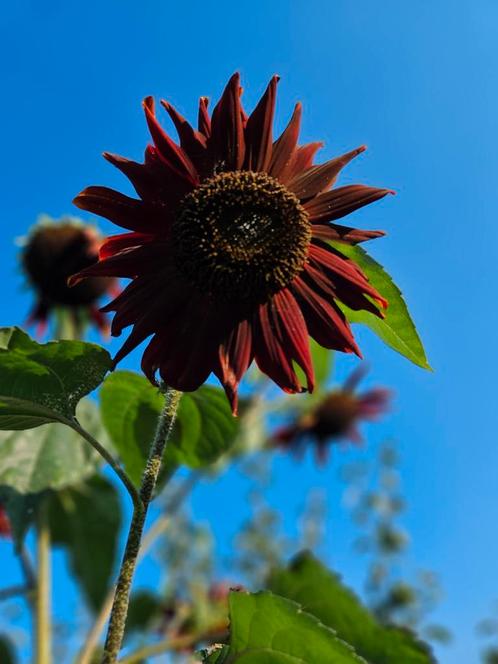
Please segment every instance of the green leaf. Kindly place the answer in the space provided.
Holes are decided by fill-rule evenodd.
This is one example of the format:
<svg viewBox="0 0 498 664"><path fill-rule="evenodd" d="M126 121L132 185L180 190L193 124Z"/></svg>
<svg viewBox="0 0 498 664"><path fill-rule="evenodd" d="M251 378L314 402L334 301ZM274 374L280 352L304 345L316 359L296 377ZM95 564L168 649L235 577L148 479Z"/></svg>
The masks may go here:
<svg viewBox="0 0 498 664"><path fill-rule="evenodd" d="M15 653L14 647L10 639L6 636L0 634L0 660L1 664L16 664L17 660Z"/></svg>
<svg viewBox="0 0 498 664"><path fill-rule="evenodd" d="M158 618L164 615L164 601L155 594L147 590L140 590L134 592L131 597L126 622L126 636L129 637L132 633L137 632L145 633L153 624Z"/></svg>
<svg viewBox="0 0 498 664"><path fill-rule="evenodd" d="M94 473L100 461L99 455L75 431L61 424L46 424L36 429L30 429L22 431L0 431L0 486L9 487L20 494L34 494L49 489L60 489L78 482ZM94 402L88 400L80 401L77 411L78 417L83 427L93 434L102 438L102 429L97 408Z"/></svg>
<svg viewBox="0 0 498 664"><path fill-rule="evenodd" d="M144 468L148 452L164 402L164 396L144 376L128 371L119 371L108 376L101 389L101 411L104 424L129 476L138 486ZM238 420L232 417L227 400L221 389L203 385L197 392L183 394L181 399L175 426L166 450L164 466L171 470L180 465L185 465L191 468L200 468L213 463L230 448L236 437L239 426Z"/></svg>
<svg viewBox="0 0 498 664"><path fill-rule="evenodd" d="M117 490L106 478L95 476L82 485L52 494L49 503L49 522L53 543L64 547L68 555L71 569L79 583L89 605L95 612L99 609L109 589L114 569L119 531L121 523L121 506Z"/></svg>
<svg viewBox="0 0 498 664"><path fill-rule="evenodd" d="M381 319L370 312L352 310L341 303L338 303L350 322L365 324L389 346L422 368L431 369L426 356L424 348L407 308L401 292L381 265L369 256L361 247L331 242L335 249L355 262L367 276L370 282L388 302L388 307L385 313L385 318Z"/></svg>
<svg viewBox="0 0 498 664"><path fill-rule="evenodd" d="M312 663L357 664L364 661L355 654L352 648L337 637L333 630L320 623L315 617L306 612L296 603L268 592L252 594L241 592L231 592L229 599L230 623L230 638L228 651L222 652L217 659L210 659L218 664L231 664L235 662L246 664L308 664Z"/></svg>
<svg viewBox="0 0 498 664"><path fill-rule="evenodd" d="M332 573L310 554L306 553L298 555L287 569L277 571L271 575L268 586L272 591L295 601L326 625L334 629L339 637L353 646L356 652L371 664L431 664L435 661L428 646L419 641L413 633L406 629L384 626L363 606L355 595L341 583L339 577Z"/></svg>
<svg viewBox="0 0 498 664"><path fill-rule="evenodd" d="M111 359L106 350L97 345L78 341L62 341L39 344L17 327L0 329L0 429L9 430L29 429L51 422L61 422L69 424L74 416L76 406L80 399L95 389L102 381L111 364Z"/></svg>

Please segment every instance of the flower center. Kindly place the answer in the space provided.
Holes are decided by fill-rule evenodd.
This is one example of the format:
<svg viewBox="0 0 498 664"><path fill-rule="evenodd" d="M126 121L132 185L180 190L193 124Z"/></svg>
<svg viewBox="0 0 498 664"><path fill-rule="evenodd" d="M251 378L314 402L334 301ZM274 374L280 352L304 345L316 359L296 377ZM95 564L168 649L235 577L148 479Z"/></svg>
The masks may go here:
<svg viewBox="0 0 498 664"><path fill-rule="evenodd" d="M234 171L219 174L203 183L183 199L173 225L173 243L178 268L195 286L220 299L264 301L289 284L302 269L306 259L311 235L311 229L307 214L294 194L273 178L262 172Z"/></svg>

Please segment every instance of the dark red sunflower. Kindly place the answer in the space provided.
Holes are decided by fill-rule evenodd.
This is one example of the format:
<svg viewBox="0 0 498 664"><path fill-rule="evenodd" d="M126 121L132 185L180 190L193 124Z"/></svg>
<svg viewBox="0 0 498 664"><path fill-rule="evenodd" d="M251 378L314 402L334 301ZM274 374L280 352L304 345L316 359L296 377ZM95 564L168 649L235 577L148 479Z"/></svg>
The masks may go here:
<svg viewBox="0 0 498 664"><path fill-rule="evenodd" d="M274 436L274 441L277 446L294 451L299 454L308 439L316 446L316 451L319 462L326 462L328 455L329 445L342 439L347 438L355 443L362 443L362 438L357 426L362 420L369 421L375 421L389 410L392 394L390 390L380 387L373 388L361 394L356 394L355 390L359 382L365 373L365 367L359 367L346 381L341 389L335 390L326 395L320 403L289 425L277 431Z"/></svg>
<svg viewBox="0 0 498 664"><path fill-rule="evenodd" d="M31 286L36 292L37 298L28 320L28 324L36 323L40 334L45 330L52 310L58 310L72 317L74 325L79 329L88 317L102 330L107 329L106 317L98 310L97 301L105 294L115 292L116 280L103 277L92 277L72 288L68 286L67 280L72 274L93 264L98 260L100 246L103 239L94 227L85 225L80 221L70 217L66 217L57 222L45 219L36 224L30 232L21 255L22 268Z"/></svg>
<svg viewBox="0 0 498 664"><path fill-rule="evenodd" d="M365 231L337 225L332 222L388 194L389 190L353 184L330 190L342 168L364 150L363 146L318 166L312 163L321 142L298 146L301 107L298 103L287 127L276 141L271 137L278 77L274 77L253 112L248 117L241 106L239 74L233 75L210 117L207 98L200 98L198 128L194 129L169 103L161 101L179 133L180 146L165 133L157 121L152 97L144 100L145 115L154 144L147 147L143 164L110 154L103 155L130 179L140 199L133 199L106 187L90 186L74 199L78 207L105 217L132 232L110 237L100 250L100 262L74 276L74 285L87 277L110 276L131 278L131 284L103 310L116 312L110 332L117 336L130 325L134 328L115 359L115 364L152 334L142 360L142 368L152 382L158 372L166 384L183 391L196 390L213 371L223 385L236 413L238 384L254 358L262 371L289 393L304 391L292 365L300 365L306 375L308 391L313 389L313 370L308 341L309 335L326 348L360 354L338 302L344 302L349 308L367 310L377 315L386 303L355 264L326 242L356 243L383 235L380 231Z"/></svg>

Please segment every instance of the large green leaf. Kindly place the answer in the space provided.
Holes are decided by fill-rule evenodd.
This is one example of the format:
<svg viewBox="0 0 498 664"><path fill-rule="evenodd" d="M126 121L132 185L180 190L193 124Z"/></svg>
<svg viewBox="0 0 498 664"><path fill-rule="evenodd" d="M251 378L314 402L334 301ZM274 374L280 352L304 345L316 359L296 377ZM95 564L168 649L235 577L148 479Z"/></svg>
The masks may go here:
<svg viewBox="0 0 498 664"><path fill-rule="evenodd" d="M418 640L414 634L406 629L384 626L363 606L355 595L341 583L339 577L332 573L310 554L305 553L300 555L285 569L274 572L269 580L268 586L272 591L295 601L302 605L304 609L318 618L321 622L335 630L338 636L353 646L355 651L371 664L431 664L435 662L429 648Z"/></svg>
<svg viewBox="0 0 498 664"><path fill-rule="evenodd" d="M36 429L30 429L22 431L0 431L0 486L9 487L19 494L34 494L49 489L60 489L78 482L94 473L100 459L96 452L73 430L61 424L46 424ZM77 409L77 414L82 426L96 437L103 438L97 405L89 400L82 400Z"/></svg>
<svg viewBox="0 0 498 664"><path fill-rule="evenodd" d="M98 610L109 589L114 569L119 531L121 523L121 508L118 493L113 484L103 477L95 476L78 486L51 494L49 501L49 522L53 542L64 547L67 552L71 568L92 610Z"/></svg>
<svg viewBox="0 0 498 664"><path fill-rule="evenodd" d="M401 292L381 265L369 256L364 249L358 246L352 246L341 243L331 243L340 252L355 262L367 276L370 282L388 302L388 307L385 313L385 318L381 319L368 311L354 311L339 303L349 321L353 323L361 323L367 326L389 346L422 368L431 369L428 361L422 343L409 313Z"/></svg>
<svg viewBox="0 0 498 664"><path fill-rule="evenodd" d="M102 418L114 446L121 458L126 471L135 483L139 483L156 426L158 417L164 405L164 396L141 375L128 371L119 371L108 376L101 389L101 406ZM213 463L230 448L235 439L239 427L238 420L232 417L225 395L219 388L204 386L195 392L184 394L181 399L176 423L165 454L165 467L170 469L180 465L197 468Z"/></svg>
<svg viewBox="0 0 498 664"><path fill-rule="evenodd" d="M315 617L306 612L296 603L268 592L249 594L241 592L230 594L229 604L230 610L230 638L229 647L211 654L206 661L221 664L299 664L358 664L364 661L355 654L352 648L336 636L333 630L320 623Z"/></svg>
<svg viewBox="0 0 498 664"><path fill-rule="evenodd" d="M9 430L19 430L32 428L51 422L70 423L74 415L76 406L80 399L98 386L111 365L111 359L106 350L97 345L78 341L62 341L39 344L17 327L0 329L0 429Z"/></svg>

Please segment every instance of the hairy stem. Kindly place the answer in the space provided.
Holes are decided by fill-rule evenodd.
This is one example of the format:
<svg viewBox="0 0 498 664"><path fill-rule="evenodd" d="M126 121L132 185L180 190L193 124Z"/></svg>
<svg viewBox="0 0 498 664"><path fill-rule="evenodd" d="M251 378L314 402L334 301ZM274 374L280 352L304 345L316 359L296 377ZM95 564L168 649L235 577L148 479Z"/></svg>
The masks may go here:
<svg viewBox="0 0 498 664"><path fill-rule="evenodd" d="M168 528L173 516L189 493L193 488L200 477L200 473L192 472L184 481L178 490L172 497L166 506L166 511L156 520L145 534L143 538L137 562L137 564L142 560L156 541ZM93 625L88 633L83 646L76 660L75 664L90 664L99 640L112 609L114 594L114 588L111 588L105 599Z"/></svg>
<svg viewBox="0 0 498 664"><path fill-rule="evenodd" d="M166 401L164 410L159 419L157 428L143 475L139 495L140 501L134 505L134 510L124 554L118 578L104 650L102 664L114 664L117 660L123 639L129 602L130 589L139 553L143 530L148 508L156 485L166 444L173 427L179 402L181 397L181 392L168 388L166 392Z"/></svg>
<svg viewBox="0 0 498 664"><path fill-rule="evenodd" d="M50 664L51 659L51 570L50 549L51 541L46 502L42 502L37 519L37 563L38 571L35 601L35 642L36 664Z"/></svg>

